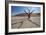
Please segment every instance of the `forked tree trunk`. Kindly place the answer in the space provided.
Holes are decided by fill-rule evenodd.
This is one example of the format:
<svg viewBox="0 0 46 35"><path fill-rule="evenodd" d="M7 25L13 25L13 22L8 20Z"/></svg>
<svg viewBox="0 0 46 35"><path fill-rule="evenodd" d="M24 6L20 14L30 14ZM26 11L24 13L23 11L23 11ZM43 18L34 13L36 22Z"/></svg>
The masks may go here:
<svg viewBox="0 0 46 35"><path fill-rule="evenodd" d="M28 15L28 19L30 19L30 14L31 14L34 13L32 12L36 10L34 10L30 13L30 10L28 8L28 14L24 9L24 12Z"/></svg>
<svg viewBox="0 0 46 35"><path fill-rule="evenodd" d="M28 19L30 19L30 12L28 15Z"/></svg>

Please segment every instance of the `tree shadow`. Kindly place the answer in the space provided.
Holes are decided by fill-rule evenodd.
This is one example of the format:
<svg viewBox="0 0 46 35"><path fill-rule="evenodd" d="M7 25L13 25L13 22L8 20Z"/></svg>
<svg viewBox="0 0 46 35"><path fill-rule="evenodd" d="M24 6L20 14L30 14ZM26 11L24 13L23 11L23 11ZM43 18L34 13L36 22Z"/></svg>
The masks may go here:
<svg viewBox="0 0 46 35"><path fill-rule="evenodd" d="M19 27L17 28L19 28L23 25L23 21L19 22L21 23Z"/></svg>
<svg viewBox="0 0 46 35"><path fill-rule="evenodd" d="M31 22L39 27L41 26L31 20L28 20Z"/></svg>
<svg viewBox="0 0 46 35"><path fill-rule="evenodd" d="M11 24L14 25L20 23L22 23L16 28L20 28L23 24L23 21L19 22L18 22Z"/></svg>
<svg viewBox="0 0 46 35"><path fill-rule="evenodd" d="M18 22L11 24L14 25L20 23L20 24L17 28L19 29L23 24L24 21L20 21L22 22ZM27 19L27 20L31 22L37 26L39 27L41 26L31 20Z"/></svg>

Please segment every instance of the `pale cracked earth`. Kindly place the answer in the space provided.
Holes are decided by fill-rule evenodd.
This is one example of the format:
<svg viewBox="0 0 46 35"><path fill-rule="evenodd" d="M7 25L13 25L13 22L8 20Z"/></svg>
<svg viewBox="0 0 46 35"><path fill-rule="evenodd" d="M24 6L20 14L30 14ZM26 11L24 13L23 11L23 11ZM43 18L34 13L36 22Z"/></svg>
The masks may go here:
<svg viewBox="0 0 46 35"><path fill-rule="evenodd" d="M11 17L11 27L12 29L19 28L36 28L40 27L40 17L39 16L35 17L30 17L30 20L28 20L28 17L23 17L15 16L17 17L13 16L15 17Z"/></svg>

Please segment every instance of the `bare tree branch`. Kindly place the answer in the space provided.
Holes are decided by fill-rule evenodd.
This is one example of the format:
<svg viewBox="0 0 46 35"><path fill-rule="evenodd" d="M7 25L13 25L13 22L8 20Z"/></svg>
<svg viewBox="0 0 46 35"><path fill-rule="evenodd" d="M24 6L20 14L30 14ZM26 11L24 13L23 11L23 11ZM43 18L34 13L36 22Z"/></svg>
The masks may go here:
<svg viewBox="0 0 46 35"><path fill-rule="evenodd" d="M36 10L34 10L29 14L31 14Z"/></svg>
<svg viewBox="0 0 46 35"><path fill-rule="evenodd" d="M27 13L30 13L30 9L27 8L29 12Z"/></svg>
<svg viewBox="0 0 46 35"><path fill-rule="evenodd" d="M27 14L28 14L25 10L23 11Z"/></svg>

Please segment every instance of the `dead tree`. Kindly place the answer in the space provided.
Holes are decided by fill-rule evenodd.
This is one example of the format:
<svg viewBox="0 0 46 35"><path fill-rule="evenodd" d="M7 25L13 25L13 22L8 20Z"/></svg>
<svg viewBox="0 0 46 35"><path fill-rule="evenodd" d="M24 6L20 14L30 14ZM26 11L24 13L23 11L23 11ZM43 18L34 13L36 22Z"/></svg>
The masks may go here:
<svg viewBox="0 0 46 35"><path fill-rule="evenodd" d="M34 12L34 9L31 13L29 8L28 10L28 14L25 9L24 13L25 12L28 16L28 19L30 19L30 15Z"/></svg>

